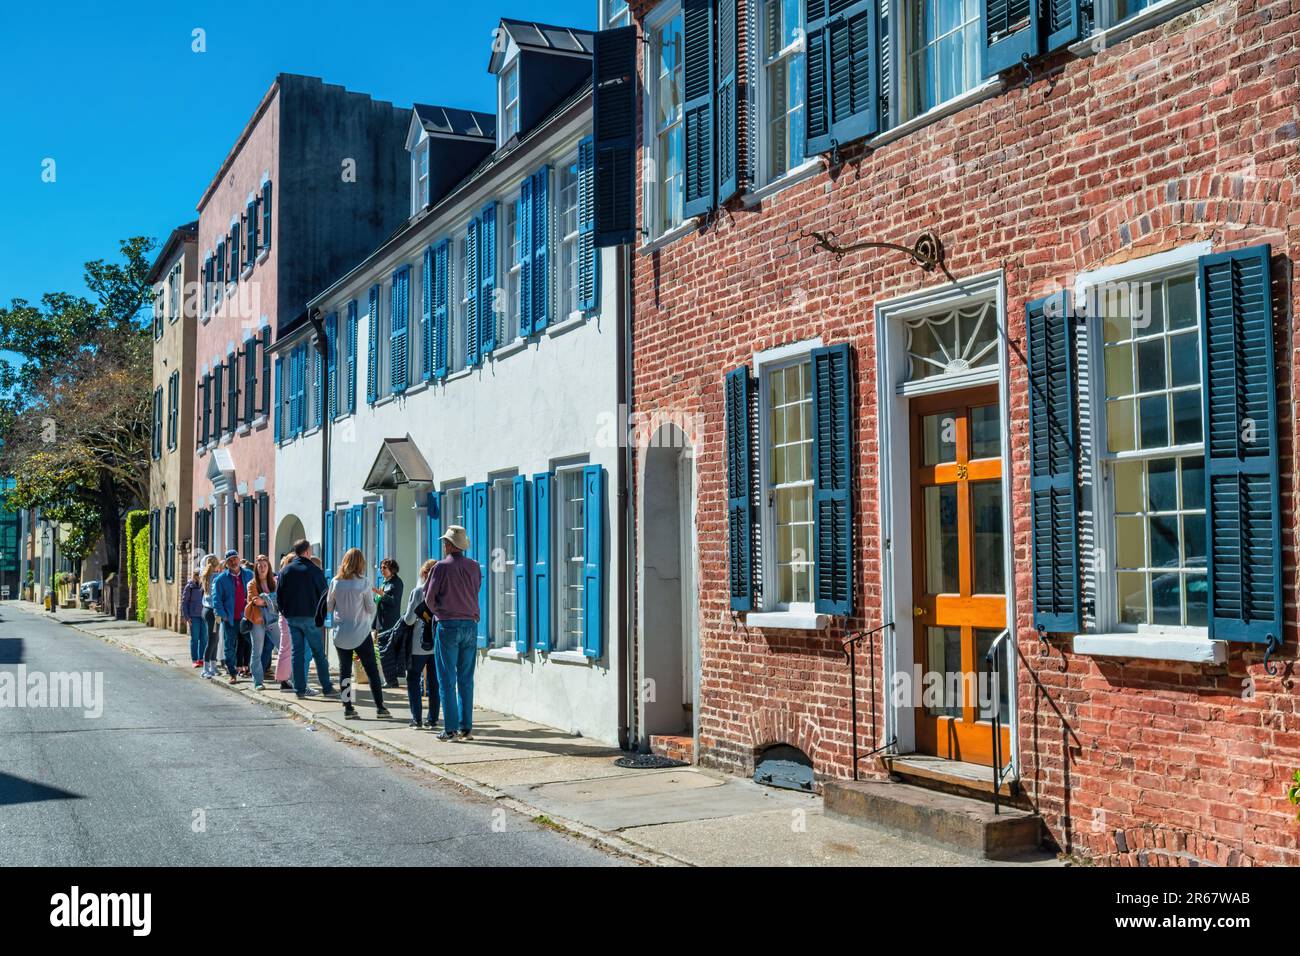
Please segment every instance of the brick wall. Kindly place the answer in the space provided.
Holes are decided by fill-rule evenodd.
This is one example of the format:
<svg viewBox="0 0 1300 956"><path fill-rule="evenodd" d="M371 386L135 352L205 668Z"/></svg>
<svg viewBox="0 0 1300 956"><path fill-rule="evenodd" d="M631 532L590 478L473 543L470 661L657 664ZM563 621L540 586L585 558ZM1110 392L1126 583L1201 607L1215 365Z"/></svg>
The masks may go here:
<svg viewBox="0 0 1300 956"><path fill-rule="evenodd" d="M802 746L823 777L848 777L851 763L848 673L839 647L847 629L880 624L881 576L873 307L878 302L942 283L898 253L869 250L836 260L800 232L829 229L845 242L868 238L909 245L926 229L942 238L955 277L1003 270L1009 319L1013 508L1022 781L1060 847L1115 863L1300 863L1299 825L1284 795L1286 779L1300 766L1300 715L1290 670L1295 653L1295 367L1300 338L1291 325L1300 297L1292 272L1300 238L1297 79L1300 53L1300 4L1287 0L1218 0L1084 59L1063 54L1035 63L1032 83L1013 72L1003 92L872 151L857 143L843 151L843 166L790 187L752 210L734 200L693 233L651 254L634 254L634 403L641 414L703 423L694 440L697 470L701 665L700 761L738 772L751 772L756 752L774 741ZM1031 626L1024 304L1072 281L1077 273L1207 239L1220 251L1268 241L1273 252L1288 628L1277 678L1265 674L1257 648L1231 645L1226 666L1077 657L1063 635L1040 644ZM758 351L820 335L827 343L851 342L857 361L857 617L820 632L747 631L729 612L727 581L722 376ZM884 670L879 644L864 649L859 676L862 740L878 739L886 702L870 679ZM638 21L654 5L632 3Z"/></svg>

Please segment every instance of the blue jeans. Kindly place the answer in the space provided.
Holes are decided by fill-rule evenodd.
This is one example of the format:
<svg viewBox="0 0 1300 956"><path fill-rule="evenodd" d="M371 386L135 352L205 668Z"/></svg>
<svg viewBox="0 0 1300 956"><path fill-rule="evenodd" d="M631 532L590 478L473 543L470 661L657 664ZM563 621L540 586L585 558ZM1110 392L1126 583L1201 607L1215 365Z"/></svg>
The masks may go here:
<svg viewBox="0 0 1300 956"><path fill-rule="evenodd" d="M189 617L191 661L200 661L204 659L206 653L208 640L206 620L204 616Z"/></svg>
<svg viewBox="0 0 1300 956"><path fill-rule="evenodd" d="M272 656L273 645L278 646L279 636L278 622L269 629L264 625L253 624L251 633L252 645L251 667L253 680L256 687L262 687L265 673L270 667Z"/></svg>
<svg viewBox="0 0 1300 956"><path fill-rule="evenodd" d="M223 657L230 676L238 675L238 657L240 620L228 621L222 618Z"/></svg>
<svg viewBox="0 0 1300 956"><path fill-rule="evenodd" d="M435 642L435 651L438 681L442 699L445 732L472 731L473 691L473 677L476 660L476 622L466 620L438 621Z"/></svg>
<svg viewBox="0 0 1300 956"><path fill-rule="evenodd" d="M413 655L411 657L411 664L406 674L409 707L414 720L421 721L422 697L422 677L423 679L423 691L429 694L429 706L427 724L430 728L437 723L440 710L440 693L435 654Z"/></svg>
<svg viewBox="0 0 1300 956"><path fill-rule="evenodd" d="M312 617L287 617L286 620L291 632L293 679L295 691L300 695L306 691L308 663L305 653L309 650L316 663L317 674L324 694L332 694L328 662L325 654L321 630Z"/></svg>

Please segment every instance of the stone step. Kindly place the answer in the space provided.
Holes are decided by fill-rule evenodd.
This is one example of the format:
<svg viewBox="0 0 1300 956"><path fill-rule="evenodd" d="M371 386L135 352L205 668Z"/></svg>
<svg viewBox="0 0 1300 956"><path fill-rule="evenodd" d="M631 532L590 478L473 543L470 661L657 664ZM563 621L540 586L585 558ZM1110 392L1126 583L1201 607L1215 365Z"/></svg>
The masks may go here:
<svg viewBox="0 0 1300 956"><path fill-rule="evenodd" d="M683 761L689 764L694 764L694 742L692 736L658 735L651 735L650 740L650 745L652 752L660 756L670 759Z"/></svg>
<svg viewBox="0 0 1300 956"><path fill-rule="evenodd" d="M1032 854L1040 848L1043 833L1039 816L1025 810L1004 806L996 815L990 802L891 781L828 781L823 786L824 808L827 814L847 821L871 824L933 845L987 859L1008 859Z"/></svg>

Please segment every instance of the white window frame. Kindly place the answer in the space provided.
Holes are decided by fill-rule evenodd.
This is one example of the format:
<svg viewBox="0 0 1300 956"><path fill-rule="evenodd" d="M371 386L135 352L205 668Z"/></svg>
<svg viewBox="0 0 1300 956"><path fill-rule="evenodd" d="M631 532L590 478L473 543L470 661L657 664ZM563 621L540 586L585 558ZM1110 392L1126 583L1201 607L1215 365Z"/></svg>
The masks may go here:
<svg viewBox="0 0 1300 956"><path fill-rule="evenodd" d="M584 636L581 621L576 636L568 631L568 615L566 573L571 563L578 566L578 592L585 588L583 565L585 561L585 529L587 520L583 463L574 463L554 468L555 488L552 526L554 530L551 559L554 564L554 622L551 646L553 652L560 653L571 652L582 653ZM583 543L583 556L572 561L566 557L566 543L570 530L566 514L568 499L564 489L565 481L575 479L579 490L578 497L583 503L583 530L580 539ZM580 611L582 598L580 593L579 602Z"/></svg>
<svg viewBox="0 0 1300 956"><path fill-rule="evenodd" d="M659 44L659 32L674 19L683 20L680 36L684 39L684 24L683 9L680 0L665 0L644 20L644 29L648 42L646 49L646 88L644 118L643 158L642 169L662 169L664 165L659 154L659 132L656 127L659 82L658 65L660 61ZM684 129L682 143L683 156L679 157L678 172L681 182L678 191L679 214L675 219L659 209L658 196L661 179L643 177L643 218L649 238L653 241L667 235L684 223ZM679 58L678 71L682 73L682 88L679 98L679 114L674 124L680 129L684 126L684 56Z"/></svg>
<svg viewBox="0 0 1300 956"><path fill-rule="evenodd" d="M932 103L904 116L902 107L908 99L905 88L906 65L914 59L917 51L904 46L907 33L904 21L913 5L900 0L888 0L888 22L890 57L889 97L888 114L891 127L904 125L969 95L985 82L981 68L980 42L978 36L980 19L978 2L973 2L974 18L961 26L975 31L976 40L972 45L975 59L972 68L973 77L968 87L946 99ZM941 38L935 38L926 46L933 46ZM936 4L952 0L932 0ZM962 0L968 3L974 0Z"/></svg>
<svg viewBox="0 0 1300 956"><path fill-rule="evenodd" d="M1106 451L1104 336L1102 322L1087 319L1085 339L1089 374L1087 398L1093 437L1087 451L1092 479L1092 495L1080 504L1091 510L1095 546L1093 576L1095 603L1092 627L1087 636L1119 636L1130 643L1148 638L1171 639L1176 643L1209 644L1207 627L1150 624L1126 625L1119 623L1115 565L1114 494L1105 472L1110 461L1203 454L1204 442L1115 455ZM1075 292L1076 307L1081 307L1094 287L1103 283L1159 281L1190 275L1196 280L1198 310L1200 301L1197 259L1211 251L1209 243L1196 243L1175 250L1078 275ZM1088 649L1086 641L1080 641L1079 652L1105 653ZM1204 320L1198 311L1197 320L1199 336ZM1207 526L1207 547L1212 546Z"/></svg>
<svg viewBox="0 0 1300 956"><path fill-rule="evenodd" d="M516 192L507 198L500 200L499 204L504 216L506 242L497 244L504 258L500 274L505 275L505 308L498 314L498 348L513 342L520 336L522 303L522 290L521 281L522 265L518 258L522 250L519 240L518 223L520 193Z"/></svg>
<svg viewBox="0 0 1300 956"><path fill-rule="evenodd" d="M416 215L427 205L429 197L430 173L429 139L426 133L412 151L412 216Z"/></svg>
<svg viewBox="0 0 1300 956"><path fill-rule="evenodd" d="M627 0L600 0L600 19L603 29L609 29L617 27L631 25L630 7Z"/></svg>
<svg viewBox="0 0 1300 956"><path fill-rule="evenodd" d="M578 155L575 149L556 163L554 216L556 221L556 257L558 316L561 321L581 315L579 292L580 279L579 244L581 213L579 199L579 188ZM566 179L571 179L574 219L572 232L563 233L565 219L564 192ZM572 257L566 268L565 253Z"/></svg>
<svg viewBox="0 0 1300 956"><path fill-rule="evenodd" d="M471 291L467 279L468 258L467 237L468 223L464 223L454 232L450 246L454 268L449 268L449 301L452 306L448 326L448 373L452 374L465 370L468 366L468 320L470 296Z"/></svg>
<svg viewBox="0 0 1300 956"><path fill-rule="evenodd" d="M488 505L490 509L488 567L486 571L490 576L490 641L493 648L513 650L518 632L518 596L515 592L515 568L519 555L516 549L515 560L507 561L505 544L514 541L515 535L513 474L494 475L489 482ZM514 630L506 632L501 596L508 593L511 597ZM502 569L499 576L502 592L498 595L497 582L498 549L500 553L499 562Z"/></svg>
<svg viewBox="0 0 1300 956"><path fill-rule="evenodd" d="M463 481L446 484L442 490L441 513L440 519L442 532L445 532L453 524L464 526L464 503L467 492L467 487ZM453 517L450 513L449 499L454 495L459 504L459 513L454 516L456 520L449 520ZM440 557L440 553L435 553L435 556Z"/></svg>
<svg viewBox="0 0 1300 956"><path fill-rule="evenodd" d="M810 600L806 602L785 602L777 599L778 579L776 563L776 528L775 497L772 493L770 470L771 443L770 436L770 407L768 399L769 374L806 362L811 375L811 352L822 343L817 339L775 348L754 356L754 367L759 406L759 489L760 493L759 532L761 536L763 612L781 612L793 615L815 615L815 602L811 590L811 579L815 557L809 553Z"/></svg>
<svg viewBox="0 0 1300 956"><path fill-rule="evenodd" d="M499 100L501 131L500 143L504 144L520 131L520 88L519 59L517 55L507 62L500 71ZM514 81L514 95L511 99L510 84Z"/></svg>
<svg viewBox="0 0 1300 956"><path fill-rule="evenodd" d="M796 3L799 21L796 27L796 39L784 47L770 60L764 59L763 52L767 47L767 23L763 8L769 0L761 0L756 4L757 34L756 58L758 62L757 69L760 74L756 87L758 126L758 179L756 189L771 184L797 170L808 162L809 157L803 156L796 162L789 162L784 170L777 171L772 168L770 158L772 117L769 113L771 96L769 91L771 71L779 65L785 68L793 58L806 55L806 25L804 21L805 2ZM804 98L797 110L804 113L806 125L806 88ZM787 119L792 113L787 103Z"/></svg>

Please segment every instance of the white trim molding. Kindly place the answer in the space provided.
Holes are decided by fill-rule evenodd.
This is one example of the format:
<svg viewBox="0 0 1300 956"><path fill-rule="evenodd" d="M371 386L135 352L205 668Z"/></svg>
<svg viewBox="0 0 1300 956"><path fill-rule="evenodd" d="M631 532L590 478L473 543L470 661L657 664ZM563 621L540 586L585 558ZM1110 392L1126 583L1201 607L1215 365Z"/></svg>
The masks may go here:
<svg viewBox="0 0 1300 956"><path fill-rule="evenodd" d="M1107 634L1079 634L1073 638L1073 652L1080 655L1174 661L1210 664L1224 664L1227 658L1226 642L1191 636L1165 636L1131 633L1111 633Z"/></svg>

